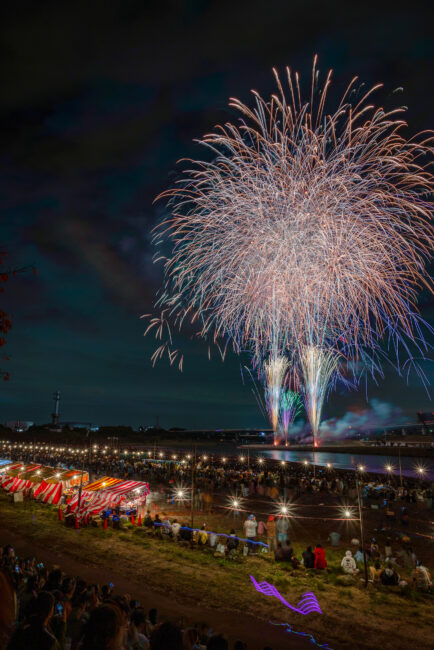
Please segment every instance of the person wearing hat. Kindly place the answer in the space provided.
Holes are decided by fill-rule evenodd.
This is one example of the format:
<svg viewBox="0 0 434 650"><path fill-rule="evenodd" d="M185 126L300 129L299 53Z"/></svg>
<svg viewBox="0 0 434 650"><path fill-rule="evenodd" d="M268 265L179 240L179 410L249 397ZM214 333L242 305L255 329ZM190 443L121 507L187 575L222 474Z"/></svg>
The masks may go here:
<svg viewBox="0 0 434 650"><path fill-rule="evenodd" d="M267 542L270 552L276 549L276 524L273 515L270 515L266 524Z"/></svg>
<svg viewBox="0 0 434 650"><path fill-rule="evenodd" d="M257 524L255 516L252 514L250 514L244 523L245 533L246 535L249 552L254 552L255 548L255 541L257 529Z"/></svg>

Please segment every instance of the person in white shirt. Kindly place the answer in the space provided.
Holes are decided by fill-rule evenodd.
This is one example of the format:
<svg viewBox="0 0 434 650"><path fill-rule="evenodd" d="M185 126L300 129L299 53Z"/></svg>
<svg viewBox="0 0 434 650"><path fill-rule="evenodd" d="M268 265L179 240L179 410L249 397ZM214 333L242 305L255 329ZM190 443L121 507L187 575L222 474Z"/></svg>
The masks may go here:
<svg viewBox="0 0 434 650"><path fill-rule="evenodd" d="M341 564L342 570L343 568L344 573L348 574L353 575L357 574L359 572L357 568L356 563L354 559L350 550L347 550L342 560Z"/></svg>
<svg viewBox="0 0 434 650"><path fill-rule="evenodd" d="M172 535L174 540L177 541L181 527L177 520L178 519L174 519L173 523L172 521L171 529Z"/></svg>

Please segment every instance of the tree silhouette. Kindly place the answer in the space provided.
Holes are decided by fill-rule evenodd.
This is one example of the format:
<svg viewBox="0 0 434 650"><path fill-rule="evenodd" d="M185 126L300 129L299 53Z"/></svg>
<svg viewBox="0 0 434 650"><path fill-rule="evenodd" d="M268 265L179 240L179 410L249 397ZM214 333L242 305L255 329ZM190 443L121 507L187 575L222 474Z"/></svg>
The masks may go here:
<svg viewBox="0 0 434 650"><path fill-rule="evenodd" d="M5 284L11 277L15 277L20 273L31 271L36 275L38 270L33 266L28 266L17 269L11 269L6 267L7 252L3 251L0 251L0 293L4 293L5 289ZM4 311L0 309L0 347L3 347L6 343L6 337L12 326L11 316ZM2 377L4 381L8 381L10 377L10 373L7 371L0 368L0 377ZM10 361L8 356L2 356L1 361L4 362Z"/></svg>

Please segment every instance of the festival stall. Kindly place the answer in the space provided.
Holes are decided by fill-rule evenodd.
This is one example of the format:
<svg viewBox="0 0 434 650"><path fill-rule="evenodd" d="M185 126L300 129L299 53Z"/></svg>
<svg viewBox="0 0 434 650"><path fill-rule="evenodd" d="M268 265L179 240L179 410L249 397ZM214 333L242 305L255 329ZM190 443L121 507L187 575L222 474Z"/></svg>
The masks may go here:
<svg viewBox="0 0 434 650"><path fill-rule="evenodd" d="M2 488L11 493L28 491L28 495L45 503L56 504L60 501L63 491L71 488L80 483L81 472L73 469L56 468L35 464L25 465L19 462L10 463L0 468L0 484ZM83 472L82 484L87 483L89 479L88 472Z"/></svg>
<svg viewBox="0 0 434 650"><path fill-rule="evenodd" d="M89 485L82 492L80 506L78 511L78 494L72 499L69 505L70 511L75 512L80 520L100 515L104 511L111 511L115 508L119 514L135 512L146 503L146 496L150 493L149 484L144 482L116 479L111 479L105 476L104 478ZM99 487L95 485L99 483Z"/></svg>

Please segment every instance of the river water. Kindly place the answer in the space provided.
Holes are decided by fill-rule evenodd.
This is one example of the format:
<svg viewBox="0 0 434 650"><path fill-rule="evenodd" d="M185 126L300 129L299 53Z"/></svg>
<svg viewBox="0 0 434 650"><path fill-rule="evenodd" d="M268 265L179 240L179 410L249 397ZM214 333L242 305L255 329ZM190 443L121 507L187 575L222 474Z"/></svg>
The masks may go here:
<svg viewBox="0 0 434 650"><path fill-rule="evenodd" d="M292 450L264 450L261 455L276 460L301 463L307 460L310 463L314 463L318 466L325 467L329 464L335 469L354 470L359 466L365 467L366 471L371 472L386 474L388 473L386 466L391 466L393 475L399 475L399 458L395 456L363 454L356 454L333 452L315 452ZM422 467L425 471L424 477L432 479L432 467L430 467L430 459L427 460L423 458L423 451L421 451L421 458L401 456L401 470L403 476L414 477L422 477L417 468Z"/></svg>

